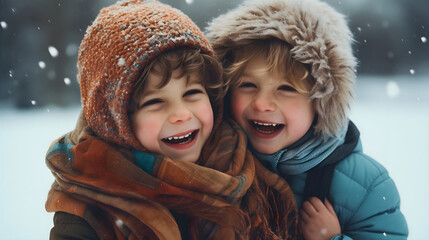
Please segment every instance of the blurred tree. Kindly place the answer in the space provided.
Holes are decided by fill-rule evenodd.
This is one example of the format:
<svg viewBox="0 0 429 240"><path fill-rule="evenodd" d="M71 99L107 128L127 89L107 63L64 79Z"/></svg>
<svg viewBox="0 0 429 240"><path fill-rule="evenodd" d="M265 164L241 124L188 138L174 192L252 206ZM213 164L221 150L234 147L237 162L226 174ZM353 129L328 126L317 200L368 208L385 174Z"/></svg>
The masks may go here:
<svg viewBox="0 0 429 240"><path fill-rule="evenodd" d="M101 8L115 2L115 0L75 0L71 1L57 0L34 0L30 1L0 0L0 21L5 23L0 29L0 101L8 101L21 108L53 104L63 106L79 104L79 88L76 77L77 73L77 51L86 29L95 18ZM428 73L429 65L429 43L423 41L422 37L429 38L429 18L426 12L429 7L429 0L415 0L411 1L397 0L324 0L336 9L346 15L356 40L354 47L359 63L358 74L374 75L381 74L410 74L410 69L414 70L416 74L423 74ZM203 31L210 20L219 15L238 5L243 0L160 0L181 10L195 21ZM58 50L58 56L52 56L47 49L51 46Z"/></svg>
<svg viewBox="0 0 429 240"><path fill-rule="evenodd" d="M429 38L429 18L427 14L427 9L429 9L429 0L423 0L406 1L400 0L362 0L356 1L348 0L344 1L338 0L325 0L332 6L347 16L352 31L356 40L354 47L359 63L358 74L371 75L403 75L410 74L410 69L414 69L417 74L424 74L429 72L429 43L423 43L421 39L423 37Z"/></svg>

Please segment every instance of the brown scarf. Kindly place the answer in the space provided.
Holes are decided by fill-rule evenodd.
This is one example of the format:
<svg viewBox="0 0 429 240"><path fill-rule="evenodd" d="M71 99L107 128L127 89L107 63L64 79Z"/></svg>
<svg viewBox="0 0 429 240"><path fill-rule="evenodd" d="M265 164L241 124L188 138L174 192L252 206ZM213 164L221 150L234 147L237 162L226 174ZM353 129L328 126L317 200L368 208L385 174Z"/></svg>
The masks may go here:
<svg viewBox="0 0 429 240"><path fill-rule="evenodd" d="M204 148L199 164L175 161L165 157L157 156L152 174L145 172L135 164L134 156L130 150L110 144L95 136L87 125L86 121L81 113L76 129L60 138L52 144L47 154L46 161L56 180L53 184L45 206L48 212L62 211L84 218L94 229L101 239L180 239L180 232L176 222L169 209L190 216L189 231L192 239L295 239L298 235L297 225L298 219L294 198L289 186L283 179L264 168L246 149L246 141L244 135L237 125L225 120Z"/></svg>

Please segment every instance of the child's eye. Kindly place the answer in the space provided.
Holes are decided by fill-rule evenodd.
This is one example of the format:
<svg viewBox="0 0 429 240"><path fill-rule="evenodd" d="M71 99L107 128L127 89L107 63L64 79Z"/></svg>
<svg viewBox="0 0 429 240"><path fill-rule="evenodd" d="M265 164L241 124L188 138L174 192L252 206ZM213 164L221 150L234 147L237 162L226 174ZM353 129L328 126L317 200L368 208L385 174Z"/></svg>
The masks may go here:
<svg viewBox="0 0 429 240"><path fill-rule="evenodd" d="M294 88L288 85L283 85L279 87L278 90L286 91L291 92L296 92L298 91Z"/></svg>
<svg viewBox="0 0 429 240"><path fill-rule="evenodd" d="M153 105L160 103L164 102L163 101L162 99L156 98L155 99L151 99L147 101L140 105L140 109L141 108L148 106Z"/></svg>
<svg viewBox="0 0 429 240"><path fill-rule="evenodd" d="M239 87L240 88L256 88L256 85L252 83L248 82L244 82L240 84Z"/></svg>
<svg viewBox="0 0 429 240"><path fill-rule="evenodd" d="M187 91L186 91L183 96L183 97L190 96L197 94L203 93L203 91L199 89L192 89Z"/></svg>

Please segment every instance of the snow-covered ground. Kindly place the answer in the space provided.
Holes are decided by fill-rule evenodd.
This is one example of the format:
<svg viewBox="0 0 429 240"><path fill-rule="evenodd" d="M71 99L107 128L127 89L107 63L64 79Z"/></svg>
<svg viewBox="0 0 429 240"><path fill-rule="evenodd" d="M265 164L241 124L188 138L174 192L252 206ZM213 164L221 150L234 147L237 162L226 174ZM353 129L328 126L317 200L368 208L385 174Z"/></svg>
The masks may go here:
<svg viewBox="0 0 429 240"><path fill-rule="evenodd" d="M400 192L402 201L402 210L407 219L410 232L409 239L425 240L429 235L429 85L429 79L410 79L416 77L411 75L406 77L397 77L390 79L386 79L366 77L359 79L357 87L357 98L352 108L351 118L359 128L365 152L380 162L388 169ZM53 178L45 164L44 157L49 144L58 137L73 128L80 110L79 107L63 109L54 107L36 108L32 110L18 111L10 107L0 104L0 239L48 239L50 229L53 225L52 220L53 215L45 212L44 207L45 200Z"/></svg>

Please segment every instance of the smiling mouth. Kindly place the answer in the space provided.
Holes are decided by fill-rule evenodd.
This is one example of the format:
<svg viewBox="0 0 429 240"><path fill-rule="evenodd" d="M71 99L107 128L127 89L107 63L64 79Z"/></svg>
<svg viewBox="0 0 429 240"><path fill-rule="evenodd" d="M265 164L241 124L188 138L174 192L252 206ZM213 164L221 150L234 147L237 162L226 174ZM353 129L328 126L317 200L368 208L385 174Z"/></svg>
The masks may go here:
<svg viewBox="0 0 429 240"><path fill-rule="evenodd" d="M283 129L285 125L284 124L270 123L260 122L252 120L249 122L253 129L260 133L265 134L272 134L277 132Z"/></svg>
<svg viewBox="0 0 429 240"><path fill-rule="evenodd" d="M170 144L174 144L181 145L186 144L192 142L197 135L197 134L199 130L195 130L193 131L181 136L174 136L161 139L164 142Z"/></svg>

